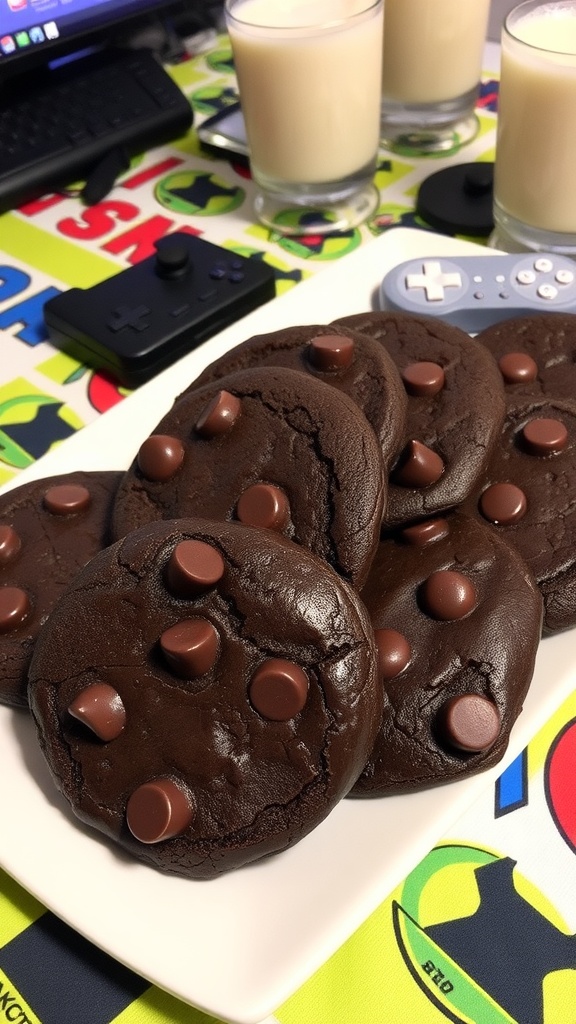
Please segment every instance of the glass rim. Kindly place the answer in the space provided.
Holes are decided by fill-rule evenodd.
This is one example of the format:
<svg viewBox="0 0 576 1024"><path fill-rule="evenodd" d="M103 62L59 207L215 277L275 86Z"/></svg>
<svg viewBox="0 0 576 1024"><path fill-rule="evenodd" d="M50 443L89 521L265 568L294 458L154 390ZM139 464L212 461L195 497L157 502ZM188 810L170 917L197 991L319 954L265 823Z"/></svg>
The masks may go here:
<svg viewBox="0 0 576 1024"><path fill-rule="evenodd" d="M224 9L226 20L243 28L259 30L268 32L295 33L306 31L316 31L336 28L348 24L357 18L361 18L383 5L385 0L366 0L365 5L362 9L343 16L334 18L288 25L269 24L261 21L247 21L231 10L232 5L236 4L240 10L243 5L243 0L225 0ZM312 0L310 6L313 7Z"/></svg>
<svg viewBox="0 0 576 1024"><path fill-rule="evenodd" d="M540 8L548 8L552 10L561 8L573 10L576 18L576 0L563 0L559 3L552 0L524 0L511 9L506 16L503 23L503 31L513 42L518 43L536 52L543 54L555 54L563 57L576 58L576 50L552 50L548 47L529 42L519 36L514 29L515 25L523 20L522 13L524 9L536 10Z"/></svg>

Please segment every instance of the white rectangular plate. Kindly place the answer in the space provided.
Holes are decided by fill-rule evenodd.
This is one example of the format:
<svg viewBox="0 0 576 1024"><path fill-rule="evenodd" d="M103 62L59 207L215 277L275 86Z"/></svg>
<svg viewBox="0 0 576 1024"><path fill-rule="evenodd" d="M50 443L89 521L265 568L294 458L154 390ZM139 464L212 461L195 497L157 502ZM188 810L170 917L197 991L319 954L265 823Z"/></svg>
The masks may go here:
<svg viewBox="0 0 576 1024"><path fill-rule="evenodd" d="M26 713L0 706L0 800L5 826L0 831L0 865L62 919L121 962L183 1000L235 1024L257 1024L293 993L352 933L429 850L484 788L488 787L576 685L574 638L569 632L542 642L534 680L523 712L515 728L505 762L488 773L427 792L381 799L342 802L321 826L289 852L207 883L165 876L129 858L77 822L53 786ZM124 468L180 391L213 359L250 335L296 324L321 323L370 308L382 275L402 261L416 257L487 252L484 248L427 232L398 227L256 311L192 353L27 470L5 489L31 479L68 471Z"/></svg>

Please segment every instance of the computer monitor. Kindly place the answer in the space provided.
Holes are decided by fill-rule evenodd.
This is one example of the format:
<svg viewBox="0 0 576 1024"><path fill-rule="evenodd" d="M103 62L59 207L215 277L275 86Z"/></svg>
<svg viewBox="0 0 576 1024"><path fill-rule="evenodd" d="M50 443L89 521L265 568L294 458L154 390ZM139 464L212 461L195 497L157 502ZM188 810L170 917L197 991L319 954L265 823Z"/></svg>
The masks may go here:
<svg viewBox="0 0 576 1024"><path fill-rule="evenodd" d="M83 47L107 41L128 29L146 15L161 11L181 13L186 9L199 9L203 0L189 0L185 2L174 0L0 0L0 84L12 77L40 65L47 65Z"/></svg>

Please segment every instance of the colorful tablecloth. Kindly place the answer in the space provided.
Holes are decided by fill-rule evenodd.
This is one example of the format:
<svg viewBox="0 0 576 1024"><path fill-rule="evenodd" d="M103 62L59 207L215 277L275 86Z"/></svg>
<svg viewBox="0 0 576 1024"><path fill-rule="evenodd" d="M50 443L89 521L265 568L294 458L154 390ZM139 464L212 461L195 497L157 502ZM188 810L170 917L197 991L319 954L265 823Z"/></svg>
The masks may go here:
<svg viewBox="0 0 576 1024"><path fill-rule="evenodd" d="M491 789L484 794L341 949L269 1019L280 1024L506 1024L569 1024L576 1019L576 799L572 780L576 763L576 694L565 703ZM87 209L71 196L51 195L0 218L0 333L3 357L0 375L0 485L124 397L126 393L109 375L93 372L48 345L41 310L48 297L71 286L86 287L152 254L155 240L178 229L200 234L229 249L267 261L276 271L279 293L393 226L416 224L413 203L422 178L452 161L493 160L497 95L497 50L488 59L479 102L480 132L464 153L417 161L381 152L376 180L382 200L373 221L352 232L323 238L307 233L288 241L256 225L252 211L253 187L244 167L210 157L200 149L195 132L136 161L104 202ZM163 992L93 948L0 871L0 1021L27 1024L207 1024L212 1019ZM170 69L194 106L196 123L237 99L229 42L220 36L209 50Z"/></svg>

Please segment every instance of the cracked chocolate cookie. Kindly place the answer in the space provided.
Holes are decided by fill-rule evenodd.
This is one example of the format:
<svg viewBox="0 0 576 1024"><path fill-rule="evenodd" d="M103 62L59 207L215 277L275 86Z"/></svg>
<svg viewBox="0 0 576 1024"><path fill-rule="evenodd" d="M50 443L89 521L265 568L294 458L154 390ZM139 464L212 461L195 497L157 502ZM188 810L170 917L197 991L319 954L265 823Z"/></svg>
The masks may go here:
<svg viewBox="0 0 576 1024"><path fill-rule="evenodd" d="M458 328L435 319L394 312L372 312L347 317L334 323L366 334L383 345L397 365L408 395L406 430L402 451L390 474L386 524L392 526L425 517L458 505L467 497L481 473L498 438L505 411L504 388L500 372L490 353Z"/></svg>
<svg viewBox="0 0 576 1024"><path fill-rule="evenodd" d="M383 540L362 593L375 631L381 678L389 696L392 714L384 722L368 761L352 793L358 796L374 796L425 788L483 770L498 762L507 748L510 731L520 712L531 680L541 629L542 601L531 574L519 554L485 525L456 511L443 517L416 523Z"/></svg>
<svg viewBox="0 0 576 1024"><path fill-rule="evenodd" d="M196 515L275 530L325 559L338 573L358 587L364 581L377 546L385 499L385 477L378 440L362 412L347 396L322 381L287 368L265 367L242 371L181 396L142 446L118 489L114 506L113 529L116 540L149 521Z"/></svg>
<svg viewBox="0 0 576 1024"><path fill-rule="evenodd" d="M476 336L476 341L481 343L491 354L498 364L504 381L507 400L513 401L523 397L546 398L576 402L576 316L557 313L514 318L486 329Z"/></svg>
<svg viewBox="0 0 576 1024"><path fill-rule="evenodd" d="M27 706L27 669L38 632L54 604L77 573L93 555L108 543L112 501L122 474L118 472L77 472L24 483L0 497L0 702L17 706Z"/></svg>
<svg viewBox="0 0 576 1024"><path fill-rule="evenodd" d="M30 671L30 702L43 750L56 783L78 816L142 860L162 870L199 879L209 878L290 847L318 825L355 782L371 749L382 718L384 695L377 674L374 638L366 612L356 593L320 559L275 533L230 523L183 520L152 523L101 552L79 575L50 616L37 643Z"/></svg>
<svg viewBox="0 0 576 1024"><path fill-rule="evenodd" d="M361 408L374 430L381 444L384 464L387 469L399 454L404 438L404 424L407 402L406 393L396 365L384 347L367 336L338 325L312 325L291 327L262 335L254 336L233 348L207 367L190 387L195 388L222 378L231 373L257 366L283 366L309 374L331 385L346 394Z"/></svg>
<svg viewBox="0 0 576 1024"><path fill-rule="evenodd" d="M462 507L487 523L506 541L518 550L533 574L544 599L543 634L552 634L576 625L576 547L574 541L576 530L576 406L573 401L509 396L507 414L500 440L474 493Z"/></svg>

